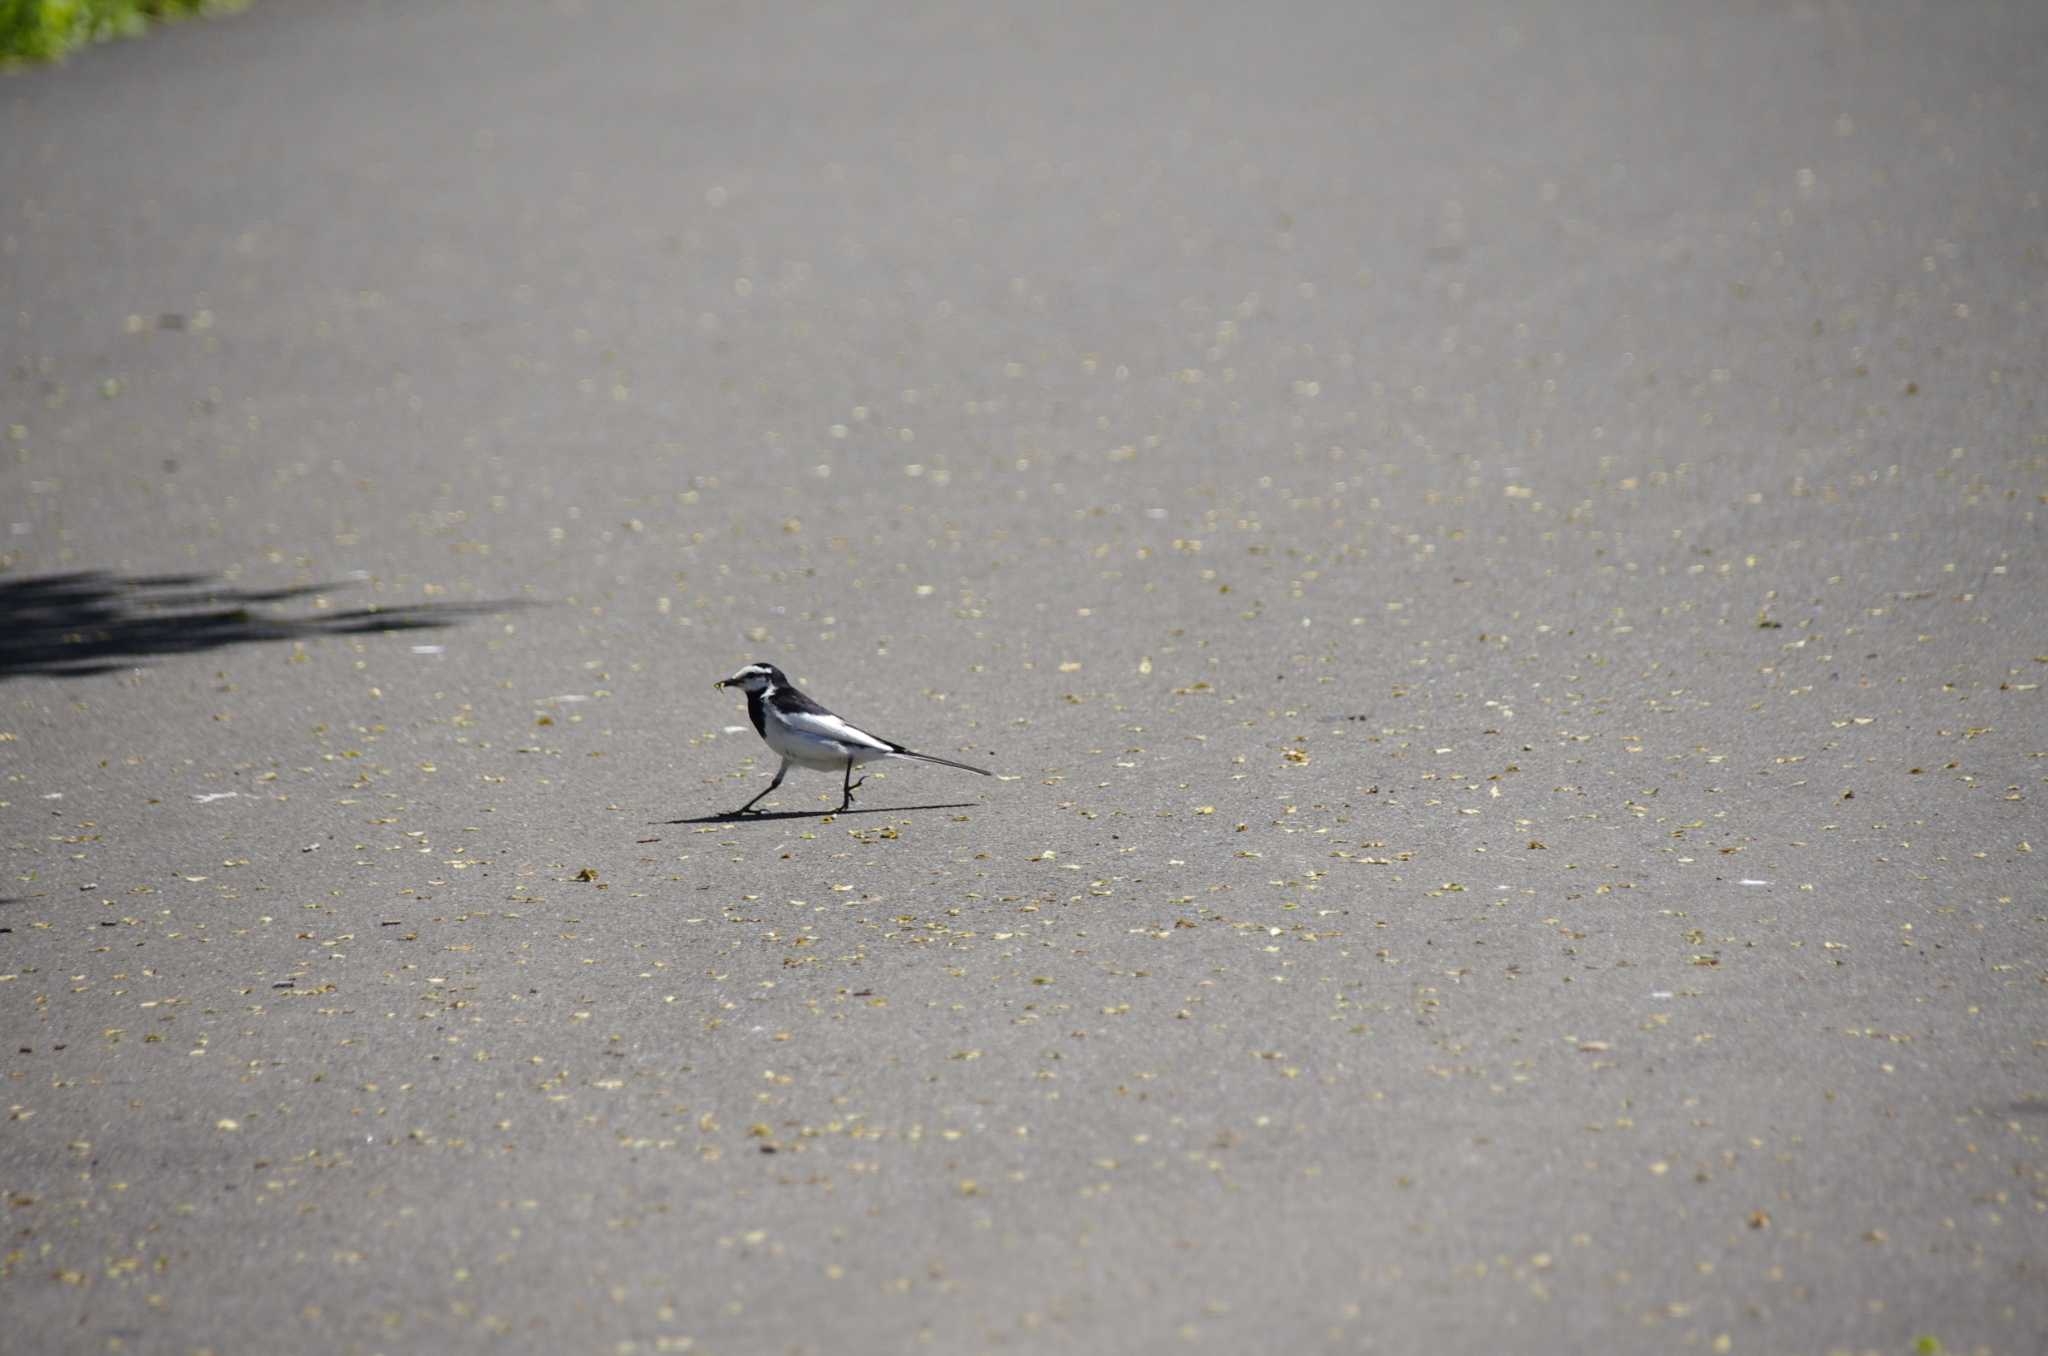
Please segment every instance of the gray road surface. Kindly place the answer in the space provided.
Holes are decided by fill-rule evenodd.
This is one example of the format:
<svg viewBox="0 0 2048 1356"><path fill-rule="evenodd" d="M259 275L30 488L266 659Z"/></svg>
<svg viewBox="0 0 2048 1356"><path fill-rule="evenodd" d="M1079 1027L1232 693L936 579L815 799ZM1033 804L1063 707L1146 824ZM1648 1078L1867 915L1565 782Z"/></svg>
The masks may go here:
<svg viewBox="0 0 2048 1356"><path fill-rule="evenodd" d="M1992 1352L2048 1347L2047 603L2048 9L2036 4L934 6L269 1L0 82L0 1070L0 1347L11 1352ZM718 677L758 656L881 734L999 769L1003 781L901 766L835 819L836 779L795 774L757 822L692 822L743 802L773 769Z"/></svg>

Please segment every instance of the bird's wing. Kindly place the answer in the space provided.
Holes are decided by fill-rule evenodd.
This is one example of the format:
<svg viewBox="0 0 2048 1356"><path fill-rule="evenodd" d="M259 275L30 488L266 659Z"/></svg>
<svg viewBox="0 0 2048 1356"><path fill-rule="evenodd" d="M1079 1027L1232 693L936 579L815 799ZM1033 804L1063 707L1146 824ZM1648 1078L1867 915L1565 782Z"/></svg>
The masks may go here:
<svg viewBox="0 0 2048 1356"><path fill-rule="evenodd" d="M872 749L884 752L897 752L899 747L855 727L838 716L821 708L816 710L784 712L783 719L793 732L817 738L832 740L855 747Z"/></svg>
<svg viewBox="0 0 2048 1356"><path fill-rule="evenodd" d="M832 714L794 686L785 683L774 686L771 691L770 699L778 708L786 713L809 713L827 715Z"/></svg>

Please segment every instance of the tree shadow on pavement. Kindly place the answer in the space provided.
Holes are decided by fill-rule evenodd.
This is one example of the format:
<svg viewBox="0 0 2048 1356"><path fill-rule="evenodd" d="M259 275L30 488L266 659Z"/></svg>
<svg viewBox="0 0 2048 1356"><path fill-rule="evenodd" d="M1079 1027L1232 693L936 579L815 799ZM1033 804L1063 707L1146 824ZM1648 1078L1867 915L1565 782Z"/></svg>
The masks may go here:
<svg viewBox="0 0 2048 1356"><path fill-rule="evenodd" d="M981 802L958 802L864 808L839 811L776 811L750 812L743 815L729 812L692 818L652 822L656 825L745 824L803 819L820 819L960 808L975 808Z"/></svg>
<svg viewBox="0 0 2048 1356"><path fill-rule="evenodd" d="M156 657L200 653L240 644L443 627L525 606L519 601L377 605L285 615L275 606L351 587L345 583L256 591L225 586L204 575L125 576L101 571L79 571L0 580L0 681L26 676L83 677L136 666Z"/></svg>

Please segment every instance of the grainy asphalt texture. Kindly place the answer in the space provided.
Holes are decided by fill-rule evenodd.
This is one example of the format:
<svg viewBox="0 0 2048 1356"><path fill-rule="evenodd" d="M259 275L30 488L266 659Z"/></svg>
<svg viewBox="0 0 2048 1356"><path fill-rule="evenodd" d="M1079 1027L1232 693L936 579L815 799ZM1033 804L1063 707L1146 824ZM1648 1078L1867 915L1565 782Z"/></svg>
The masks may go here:
<svg viewBox="0 0 2048 1356"><path fill-rule="evenodd" d="M13 1352L2036 1352L2048 1345L2048 719L2048 416L2048 9L2037 4L963 7L268 1L0 80L0 1070L0 1348ZM758 791L773 765L716 679L757 657L874 731L1002 774L898 765L836 819L837 779L794 773L758 821L701 822Z"/></svg>

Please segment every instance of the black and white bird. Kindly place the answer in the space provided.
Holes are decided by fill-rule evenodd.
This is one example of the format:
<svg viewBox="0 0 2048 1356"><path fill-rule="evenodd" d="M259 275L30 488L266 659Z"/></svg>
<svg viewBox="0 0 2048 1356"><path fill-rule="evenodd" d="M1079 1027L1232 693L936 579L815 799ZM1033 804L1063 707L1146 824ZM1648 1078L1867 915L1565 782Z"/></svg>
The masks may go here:
<svg viewBox="0 0 2048 1356"><path fill-rule="evenodd" d="M989 771L933 755L921 753L864 731L819 705L794 686L778 667L755 661L713 686L718 688L737 687L745 693L750 721L765 742L783 760L772 782L759 794L731 814L741 816L780 785L792 765L822 771L843 770L843 800L837 811L845 811L852 803L852 791L865 780L852 777L857 766L881 759L902 758L934 763L988 776Z"/></svg>

